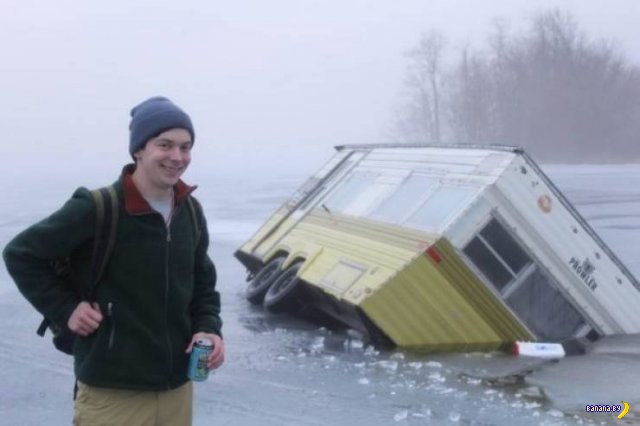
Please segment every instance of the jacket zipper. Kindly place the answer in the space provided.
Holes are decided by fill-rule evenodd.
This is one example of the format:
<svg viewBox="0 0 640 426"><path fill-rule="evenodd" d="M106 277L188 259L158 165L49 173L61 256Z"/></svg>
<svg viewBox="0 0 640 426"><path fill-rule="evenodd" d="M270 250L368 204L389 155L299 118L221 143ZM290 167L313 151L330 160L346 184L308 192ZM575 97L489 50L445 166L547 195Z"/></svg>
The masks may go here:
<svg viewBox="0 0 640 426"><path fill-rule="evenodd" d="M169 361L169 377L171 377L173 364L172 346L169 331L168 316L169 282L169 247L171 240L170 224L167 224L166 227L167 236L166 241L165 272L165 324L166 338L168 347ZM167 388L170 389L170 385L167 381Z"/></svg>
<svg viewBox="0 0 640 426"><path fill-rule="evenodd" d="M109 337L108 342L108 350L112 350L114 344L115 330L115 322L113 316L113 304L112 302L108 302L107 307L107 314L109 319L110 329Z"/></svg>
<svg viewBox="0 0 640 426"><path fill-rule="evenodd" d="M169 366L168 374L166 384L167 390L171 389L169 378L171 377L173 364L172 346L169 333L168 320L168 313L169 281L169 247L171 240L170 225L171 221L167 224L162 214L158 212L154 212L160 216L160 218L165 225L166 234L165 265L165 295L164 299L165 323L166 338L168 354ZM173 210L171 214L173 217Z"/></svg>

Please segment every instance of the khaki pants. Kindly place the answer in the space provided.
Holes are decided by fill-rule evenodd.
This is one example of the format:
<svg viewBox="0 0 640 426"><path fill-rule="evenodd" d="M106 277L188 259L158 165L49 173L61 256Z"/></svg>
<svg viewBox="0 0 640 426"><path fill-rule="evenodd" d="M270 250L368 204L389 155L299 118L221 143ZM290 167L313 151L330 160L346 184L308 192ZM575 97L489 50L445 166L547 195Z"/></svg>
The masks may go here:
<svg viewBox="0 0 640 426"><path fill-rule="evenodd" d="M73 425L78 426L187 426L192 424L192 410L193 388L192 381L176 389L165 391L144 391L113 389L92 387L78 381L78 393L75 401Z"/></svg>

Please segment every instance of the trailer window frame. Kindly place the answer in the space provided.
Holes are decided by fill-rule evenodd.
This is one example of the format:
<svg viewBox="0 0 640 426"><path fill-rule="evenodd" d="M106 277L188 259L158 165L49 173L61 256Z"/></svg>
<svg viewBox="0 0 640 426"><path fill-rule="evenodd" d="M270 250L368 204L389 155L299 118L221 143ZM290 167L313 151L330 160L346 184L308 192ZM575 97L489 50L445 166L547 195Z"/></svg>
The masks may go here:
<svg viewBox="0 0 640 426"><path fill-rule="evenodd" d="M563 292L554 277L527 251L525 246L517 238L509 232L504 220L499 218L494 213L463 247L462 252L470 265L477 272L508 308L530 332L539 338L558 340L574 337L589 325L585 317ZM512 248L516 247L527 257L527 261L523 266L513 262L514 258L509 261L500 256L500 252L504 253L504 246ZM497 250L491 243L493 238L485 231L491 228L498 229L512 241ZM544 303L540 302L534 305L531 300L520 300L522 294L539 300L554 301ZM501 273L486 269L491 263L500 265ZM503 280L505 271L512 278L507 281ZM479 253L478 249L484 249L484 253ZM508 252L507 255L513 255L513 252ZM530 289L535 284L535 289Z"/></svg>

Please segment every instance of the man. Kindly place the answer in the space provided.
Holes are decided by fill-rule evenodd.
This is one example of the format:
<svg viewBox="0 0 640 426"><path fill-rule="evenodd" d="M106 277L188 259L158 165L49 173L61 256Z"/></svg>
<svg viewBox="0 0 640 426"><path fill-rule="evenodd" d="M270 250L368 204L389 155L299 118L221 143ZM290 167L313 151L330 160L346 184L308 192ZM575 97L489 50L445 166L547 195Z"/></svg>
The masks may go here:
<svg viewBox="0 0 640 426"><path fill-rule="evenodd" d="M219 368L224 359L224 343L221 337L220 298L215 288L216 270L207 253L209 239L205 221L198 203L194 200L197 225L187 199L195 188L179 180L189 164L195 135L189 115L164 97L152 97L131 110L129 151L135 163L126 166L114 186L120 206L115 244L96 292L96 302L82 301L76 293L62 283L51 266L53 259L75 258L74 271L85 283L90 280L91 258L96 226L96 207L89 190L80 187L60 210L16 236L3 251L5 263L21 292L44 316L58 324L66 324L77 336L73 349L75 373L78 381L78 393L75 402L74 425L189 425L192 419L192 384L187 377L189 355L196 339L206 338L214 343L214 349L208 360L209 369Z"/></svg>

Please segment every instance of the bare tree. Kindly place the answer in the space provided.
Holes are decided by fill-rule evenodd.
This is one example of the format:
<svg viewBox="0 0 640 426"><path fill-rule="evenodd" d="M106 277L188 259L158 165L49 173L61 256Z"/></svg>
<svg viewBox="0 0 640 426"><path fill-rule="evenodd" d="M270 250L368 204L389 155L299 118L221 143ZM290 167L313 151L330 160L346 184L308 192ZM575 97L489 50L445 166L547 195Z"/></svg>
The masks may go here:
<svg viewBox="0 0 640 426"><path fill-rule="evenodd" d="M446 38L435 30L421 38L419 45L408 53L410 64L407 78L405 83L410 93L410 101L407 106L406 111L398 126L402 139L421 142L442 143L442 137L441 122L442 118L441 105L441 91L443 69L442 58L444 49L446 45Z"/></svg>
<svg viewBox="0 0 640 426"><path fill-rule="evenodd" d="M407 139L439 143L448 141L479 144L488 142L522 146L542 160L575 162L588 161L627 161L640 158L638 135L640 131L640 68L628 63L614 43L601 40L590 40L580 29L571 15L554 10L535 15L526 31L510 34L504 24L496 24L485 50L474 50L464 47L458 60L446 69L443 65L446 44L441 33L432 33L423 37L417 47L409 53L410 62L407 83L411 100L399 122L399 132Z"/></svg>
<svg viewBox="0 0 640 426"><path fill-rule="evenodd" d="M470 143L477 144L488 143L496 140L494 120L494 113L495 105L493 84L488 63L484 58L465 47L461 53L460 61L452 72L449 91L449 124L454 141L458 143Z"/></svg>
<svg viewBox="0 0 640 426"><path fill-rule="evenodd" d="M554 10L535 16L528 32L510 42L503 51L502 71L495 74L501 79L499 85L509 90L498 95L498 102L503 105L498 109L505 115L498 117L506 131L502 136L503 140L523 146L542 159L569 161L588 161L593 158L612 161L615 157L624 158L623 142L616 136L620 128L637 127L629 120L619 128L621 118L638 109L640 98L629 96L638 90L629 74L629 68L613 44L597 40L592 42L580 30L575 20L570 15Z"/></svg>

